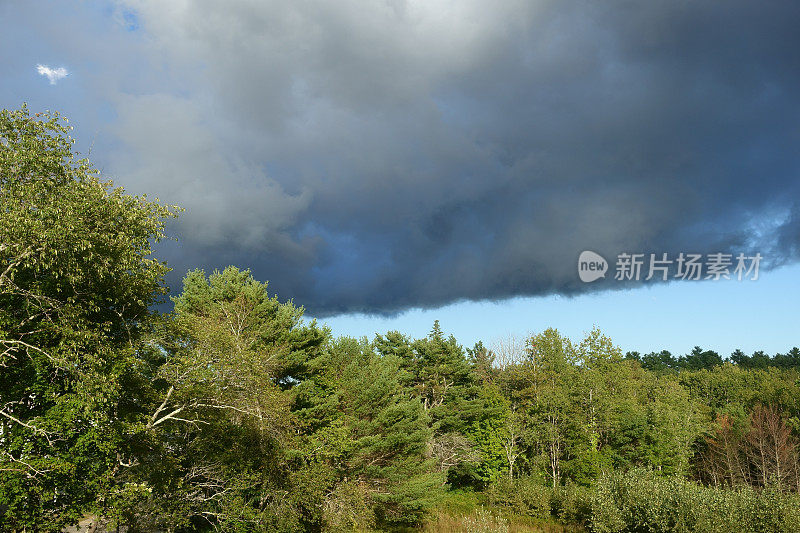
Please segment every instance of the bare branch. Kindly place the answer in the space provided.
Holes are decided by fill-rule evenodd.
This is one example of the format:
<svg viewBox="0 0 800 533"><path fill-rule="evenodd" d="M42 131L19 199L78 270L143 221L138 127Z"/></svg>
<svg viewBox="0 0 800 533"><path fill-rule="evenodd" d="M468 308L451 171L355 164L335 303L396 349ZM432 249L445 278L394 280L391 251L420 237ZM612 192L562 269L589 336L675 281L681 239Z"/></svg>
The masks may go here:
<svg viewBox="0 0 800 533"><path fill-rule="evenodd" d="M0 345L4 345L6 349L1 355L9 354L14 350L14 346L23 346L28 354L27 350L33 350L44 355L52 361L55 361L55 358L43 349L20 340L6 339L0 339Z"/></svg>
<svg viewBox="0 0 800 533"><path fill-rule="evenodd" d="M14 458L12 454L4 450L2 450L3 455L9 458L12 462L20 464L27 468L25 469L33 474L29 473L26 474L28 478L32 479L44 474L50 471L49 469L45 470L41 470L37 469L25 461L21 459ZM19 471L19 469L3 469L6 470L11 471L15 470Z"/></svg>
<svg viewBox="0 0 800 533"><path fill-rule="evenodd" d="M36 434L43 435L48 442L48 444L52 445L55 439L50 438L54 433L49 432L30 424L23 421L15 417L9 413L4 409L0 409L0 414L13 421L31 430Z"/></svg>

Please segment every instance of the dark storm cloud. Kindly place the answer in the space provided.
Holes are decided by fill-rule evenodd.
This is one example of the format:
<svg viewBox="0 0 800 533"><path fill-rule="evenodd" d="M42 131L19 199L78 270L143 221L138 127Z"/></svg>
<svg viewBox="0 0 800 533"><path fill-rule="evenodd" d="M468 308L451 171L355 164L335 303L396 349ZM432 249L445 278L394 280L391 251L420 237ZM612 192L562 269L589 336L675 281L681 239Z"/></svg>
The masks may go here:
<svg viewBox="0 0 800 533"><path fill-rule="evenodd" d="M344 311L388 312L461 300L578 292L610 284L581 285L575 267L579 253L588 248L611 258L620 252L674 252L761 251L773 265L796 261L800 248L796 200L800 191L800 5L796 2L575 2L395 2L133 2L127 7L153 78L170 73L152 87L121 88L105 93L118 115L112 130L119 142L106 168L123 184L188 208L175 228L182 243L161 248L178 272L198 265L210 269L231 263L250 268L284 298L291 297L319 316Z"/></svg>

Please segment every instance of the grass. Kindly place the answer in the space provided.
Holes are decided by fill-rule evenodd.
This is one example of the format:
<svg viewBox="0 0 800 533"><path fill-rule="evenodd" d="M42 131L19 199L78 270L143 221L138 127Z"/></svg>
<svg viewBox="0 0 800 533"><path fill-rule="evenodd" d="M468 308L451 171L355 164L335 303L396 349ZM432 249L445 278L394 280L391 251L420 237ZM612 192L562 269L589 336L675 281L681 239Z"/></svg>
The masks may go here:
<svg viewBox="0 0 800 533"><path fill-rule="evenodd" d="M482 494L469 491L454 490L448 493L435 509L431 518L426 521L422 528L423 532L452 533L576 533L585 531L580 525L566 525L551 521L538 520L525 516L516 515L505 510L491 507L487 505Z"/></svg>
<svg viewBox="0 0 800 533"><path fill-rule="evenodd" d="M478 509L469 514L463 515L455 515L443 512L439 512L431 519L426 522L422 529L423 532L450 533L576 533L585 531L580 526L566 525L551 522L535 521L525 517L507 517L486 509Z"/></svg>

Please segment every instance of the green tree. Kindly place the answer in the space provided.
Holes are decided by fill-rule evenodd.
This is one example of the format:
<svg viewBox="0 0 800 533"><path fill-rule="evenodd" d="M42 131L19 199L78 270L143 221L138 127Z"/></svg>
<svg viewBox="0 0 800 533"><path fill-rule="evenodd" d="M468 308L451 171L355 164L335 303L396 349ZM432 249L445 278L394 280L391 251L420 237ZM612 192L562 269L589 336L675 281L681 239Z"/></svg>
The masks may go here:
<svg viewBox="0 0 800 533"><path fill-rule="evenodd" d="M309 382L303 385L306 408L298 414L316 429L311 436L314 446L306 457L308 461L328 464L335 475L331 482L331 489L325 499L326 523L332 527L354 527L367 524L416 524L435 501L443 482L443 477L435 471L427 450L432 438L429 417L419 399L408 395L401 383L401 358L391 355L379 356L369 342L344 337L332 343L323 357L315 362L315 371Z"/></svg>
<svg viewBox="0 0 800 533"><path fill-rule="evenodd" d="M150 456L142 459L138 471L154 491L150 497L137 503L130 513L140 528L151 529L181 525L180 519L174 524L145 521L143 509L155 506L164 514L205 521L227 529L244 528L249 531L298 529L303 520L302 486L295 484L296 459L294 451L301 446L298 421L293 412L296 397L294 388L310 362L321 354L329 332L302 321L303 309L268 294L267 285L254 279L250 272L231 267L207 276L200 270L189 272L184 280L182 293L174 298L175 308L163 348L167 354L154 383L160 393L145 426L155 444ZM170 477L164 478L164 465L173 465Z"/></svg>
<svg viewBox="0 0 800 533"><path fill-rule="evenodd" d="M5 528L49 531L77 521L84 513L108 513L119 493L137 488L120 486L118 473L125 468L130 451L130 438L143 412L135 397L145 363L136 350L152 314L149 308L167 292L162 279L168 267L150 256L152 243L164 237L164 221L175 214L176 209L130 195L101 178L88 160L76 158L66 121L56 113L31 114L25 105L19 111L0 110L0 254L0 455L0 500L6 503Z"/></svg>
<svg viewBox="0 0 800 533"><path fill-rule="evenodd" d="M476 428L481 427L485 429L497 425L491 419L500 416L503 409L491 398L485 395L481 385L491 374L491 363L487 363L488 353L479 345L469 358L453 336L446 337L437 320L427 337L412 341L396 332L376 337L374 344L376 350L385 357L398 356L402 371L401 382L409 395L419 399L431 421L430 425L433 435L431 445L439 459L449 457L444 461L439 461L440 466L447 462L448 480L457 485L480 484L485 481L485 476L474 469L476 453L462 437L468 437L473 445L482 446L475 440Z"/></svg>
<svg viewBox="0 0 800 533"><path fill-rule="evenodd" d="M526 412L532 441L529 445L531 463L540 470L536 474L544 474L555 488L561 481L563 473L563 462L567 454L568 436L580 422L576 417L579 410L572 389L577 383L578 372L576 367L577 353L571 341L551 327L539 334L532 336L526 340L526 359L520 364L511 366L507 371L512 390L512 401Z"/></svg>
<svg viewBox="0 0 800 533"><path fill-rule="evenodd" d="M723 363L722 357L717 352L710 350L704 350L698 346L695 346L690 354L679 358L678 363L680 367L692 370L705 369L710 369Z"/></svg>
<svg viewBox="0 0 800 533"><path fill-rule="evenodd" d="M485 416L475 420L466 428L466 432L474 443L482 458L476 469L477 476L484 486L496 481L503 475L513 475L513 465L518 456L518 452L520 433L517 427L513 427L514 432L513 439L508 430L518 419L514 418L512 423L510 402L500 394L496 387L488 387L482 391L481 396L487 408L487 415L491 409L490 416Z"/></svg>

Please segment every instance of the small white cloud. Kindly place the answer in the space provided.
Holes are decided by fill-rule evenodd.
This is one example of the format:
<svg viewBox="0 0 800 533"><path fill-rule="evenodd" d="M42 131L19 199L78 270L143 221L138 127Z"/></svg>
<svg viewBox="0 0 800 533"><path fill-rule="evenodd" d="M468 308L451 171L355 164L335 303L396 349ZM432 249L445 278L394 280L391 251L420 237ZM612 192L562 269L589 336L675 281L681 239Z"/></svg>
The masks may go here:
<svg viewBox="0 0 800 533"><path fill-rule="evenodd" d="M69 74L66 68L62 67L54 68L54 69L42 64L37 64L37 71L39 74L47 77L51 85L55 85L58 81L64 78Z"/></svg>

